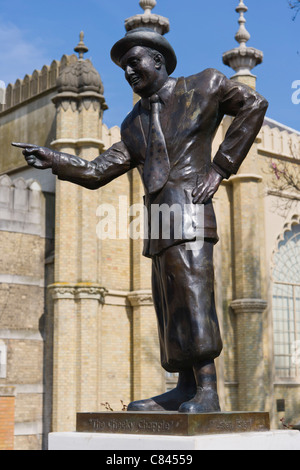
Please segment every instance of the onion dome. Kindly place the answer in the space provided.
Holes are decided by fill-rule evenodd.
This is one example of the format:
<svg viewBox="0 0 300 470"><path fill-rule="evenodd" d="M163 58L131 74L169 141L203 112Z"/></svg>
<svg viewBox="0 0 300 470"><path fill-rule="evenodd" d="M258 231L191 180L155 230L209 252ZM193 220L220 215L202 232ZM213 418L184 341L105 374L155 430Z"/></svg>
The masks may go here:
<svg viewBox="0 0 300 470"><path fill-rule="evenodd" d="M79 59L74 63L64 68L61 72L57 80L58 93L67 92L79 93L88 92L94 92L103 95L104 89L100 75L94 67L92 63L89 59L84 59L84 54L89 51L87 47L84 43L84 33L80 32L80 43L75 47L74 51L79 53Z"/></svg>

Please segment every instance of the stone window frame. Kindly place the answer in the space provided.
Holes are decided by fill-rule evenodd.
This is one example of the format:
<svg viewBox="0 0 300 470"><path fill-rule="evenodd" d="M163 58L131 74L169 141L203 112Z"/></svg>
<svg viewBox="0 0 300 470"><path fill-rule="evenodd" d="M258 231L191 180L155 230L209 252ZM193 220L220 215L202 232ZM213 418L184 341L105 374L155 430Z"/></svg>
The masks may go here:
<svg viewBox="0 0 300 470"><path fill-rule="evenodd" d="M298 382L300 379L300 216L294 215L289 223L285 224L282 234L278 237L276 250L273 254L272 283L272 303L274 354L274 361L275 377L280 381L293 381Z"/></svg>

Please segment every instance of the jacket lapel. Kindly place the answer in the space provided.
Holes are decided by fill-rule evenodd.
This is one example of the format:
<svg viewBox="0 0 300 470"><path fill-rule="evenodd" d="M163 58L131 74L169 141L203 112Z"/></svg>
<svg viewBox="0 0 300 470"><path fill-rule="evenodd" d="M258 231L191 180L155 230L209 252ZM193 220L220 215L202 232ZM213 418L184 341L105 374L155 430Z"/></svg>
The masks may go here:
<svg viewBox="0 0 300 470"><path fill-rule="evenodd" d="M162 119L162 127L166 140L167 146L170 151L169 157L172 161L172 148L176 147L182 139L181 131L185 128L186 117L190 114L192 106L194 94L194 89L187 91L185 77L180 77L177 81L174 91L168 100L165 111L166 112L165 119ZM142 161L145 161L147 146L149 122L149 111L144 109L140 101L139 100L134 118L134 132L132 132L132 137L135 141L135 145L139 145L139 151ZM170 119L170 116L176 116L176 119Z"/></svg>

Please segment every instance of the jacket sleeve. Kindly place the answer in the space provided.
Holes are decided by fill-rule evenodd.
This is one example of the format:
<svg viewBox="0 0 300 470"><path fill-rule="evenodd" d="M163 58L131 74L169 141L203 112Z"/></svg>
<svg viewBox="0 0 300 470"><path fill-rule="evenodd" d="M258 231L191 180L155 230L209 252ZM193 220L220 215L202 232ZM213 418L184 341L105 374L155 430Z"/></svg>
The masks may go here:
<svg viewBox="0 0 300 470"><path fill-rule="evenodd" d="M97 189L107 184L117 177L122 175L136 166L132 159L128 150L122 141L115 144L109 149L99 156L94 160L90 162L79 157L57 152L54 157L52 171L59 179L71 182L92 190Z"/></svg>
<svg viewBox="0 0 300 470"><path fill-rule="evenodd" d="M228 79L224 76L220 86L220 111L222 115L234 116L234 119L227 132L225 138L218 151L211 165L224 177L228 178L233 174L237 173L243 161L247 155L259 132L263 123L264 117L268 107L268 102L259 94L246 85Z"/></svg>

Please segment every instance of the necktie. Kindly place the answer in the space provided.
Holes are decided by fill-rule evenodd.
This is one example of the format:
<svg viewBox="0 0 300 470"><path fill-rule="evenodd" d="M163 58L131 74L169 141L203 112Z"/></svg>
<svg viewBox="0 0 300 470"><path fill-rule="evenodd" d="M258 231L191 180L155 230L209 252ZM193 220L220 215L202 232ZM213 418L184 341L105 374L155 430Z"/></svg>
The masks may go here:
<svg viewBox="0 0 300 470"><path fill-rule="evenodd" d="M151 112L149 128L149 134L148 143L144 168L144 182L149 194L153 194L161 190L166 183L168 179L170 171L170 164L164 135L162 131L159 114L160 110L159 95L154 95L149 99L151 107Z"/></svg>

